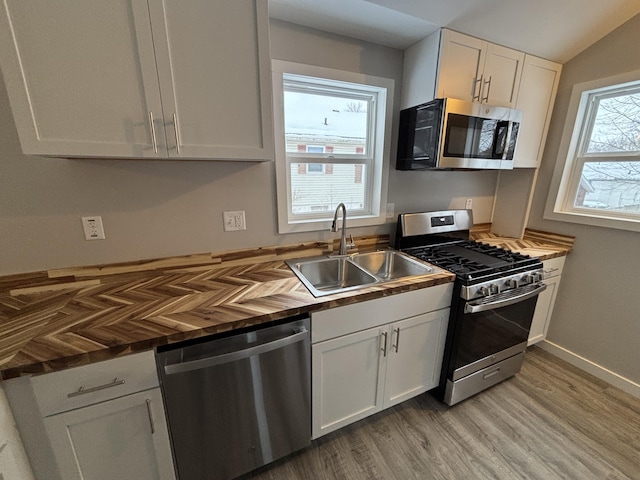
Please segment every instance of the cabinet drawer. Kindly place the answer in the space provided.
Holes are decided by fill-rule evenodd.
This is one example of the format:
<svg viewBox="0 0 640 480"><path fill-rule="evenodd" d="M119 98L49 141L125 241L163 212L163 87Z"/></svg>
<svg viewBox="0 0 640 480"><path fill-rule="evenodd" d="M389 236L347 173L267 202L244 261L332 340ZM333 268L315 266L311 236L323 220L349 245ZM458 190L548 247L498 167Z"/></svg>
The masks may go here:
<svg viewBox="0 0 640 480"><path fill-rule="evenodd" d="M543 261L544 278L546 279L561 275L563 268L565 260L565 256L562 256Z"/></svg>
<svg viewBox="0 0 640 480"><path fill-rule="evenodd" d="M71 368L63 371L45 374L33 377L31 381L36 400L43 416L47 416L65 411L71 410L159 386L155 363L154 351L149 351L79 367Z"/></svg>
<svg viewBox="0 0 640 480"><path fill-rule="evenodd" d="M311 341L314 343L389 323L421 314L450 307L453 288L453 283L448 283L409 292L376 299L350 305L312 313L312 331Z"/></svg>

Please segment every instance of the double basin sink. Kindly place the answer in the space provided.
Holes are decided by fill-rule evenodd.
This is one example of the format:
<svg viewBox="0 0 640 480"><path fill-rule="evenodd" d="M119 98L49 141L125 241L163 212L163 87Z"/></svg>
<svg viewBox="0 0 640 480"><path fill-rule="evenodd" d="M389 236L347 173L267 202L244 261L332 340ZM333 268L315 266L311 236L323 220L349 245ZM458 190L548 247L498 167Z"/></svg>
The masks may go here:
<svg viewBox="0 0 640 480"><path fill-rule="evenodd" d="M385 250L365 253L358 253L350 255L315 257L285 261L314 297L349 291L399 279L437 273L442 270L394 250Z"/></svg>

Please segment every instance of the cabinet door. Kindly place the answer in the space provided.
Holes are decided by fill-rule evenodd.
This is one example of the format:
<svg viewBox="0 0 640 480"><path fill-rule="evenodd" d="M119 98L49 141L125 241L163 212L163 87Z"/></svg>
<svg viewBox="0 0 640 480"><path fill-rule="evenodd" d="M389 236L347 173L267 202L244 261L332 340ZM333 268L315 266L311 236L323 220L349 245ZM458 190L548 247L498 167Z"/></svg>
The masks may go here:
<svg viewBox="0 0 640 480"><path fill-rule="evenodd" d="M539 294L528 339L528 345L534 344L545 339L546 337L556 298L561 276L556 276L543 281L548 286L546 290Z"/></svg>
<svg viewBox="0 0 640 480"><path fill-rule="evenodd" d="M439 311L421 315L398 322L390 326L390 345L387 357L387 366L384 399L384 408L394 405L436 387L439 382L449 309Z"/></svg>
<svg viewBox="0 0 640 480"><path fill-rule="evenodd" d="M77 156L155 157L163 153L164 132L156 132L155 149L150 120L161 117L161 105L148 12L146 2L138 0L71 0L63 2L53 2L46 0L4 0L0 12L0 61L23 151L28 154L72 157Z"/></svg>
<svg viewBox="0 0 640 480"><path fill-rule="evenodd" d="M550 61L527 55L524 61L524 65L516 107L524 112L523 118L519 134L517 149L514 160L514 168L538 168L543 152L559 81L561 70L561 65Z"/></svg>
<svg viewBox="0 0 640 480"><path fill-rule="evenodd" d="M312 345L312 437L316 438L381 410L384 377L382 349L389 349L387 327L375 328L325 341Z"/></svg>
<svg viewBox="0 0 640 480"><path fill-rule="evenodd" d="M441 58L438 79L437 97L451 97L471 102L474 98L479 99L482 82L480 78L484 66L486 53L485 48L486 43L479 39L447 30L444 30L442 35Z"/></svg>
<svg viewBox="0 0 640 480"><path fill-rule="evenodd" d="M237 0L226 2L203 0L184 0L179 2L166 0L149 0L163 104L169 156L180 158L202 158L264 160L273 158L270 51L269 46L267 0Z"/></svg>
<svg viewBox="0 0 640 480"><path fill-rule="evenodd" d="M116 479L159 480L175 480L168 434L159 387L151 390L130 395L98 404L47 417L44 422L62 478L70 480L75 479L109 480Z"/></svg>
<svg viewBox="0 0 640 480"><path fill-rule="evenodd" d="M486 52L486 58L482 78L480 101L488 104L509 107L515 107L522 73L525 54L508 48L493 44L487 43Z"/></svg>

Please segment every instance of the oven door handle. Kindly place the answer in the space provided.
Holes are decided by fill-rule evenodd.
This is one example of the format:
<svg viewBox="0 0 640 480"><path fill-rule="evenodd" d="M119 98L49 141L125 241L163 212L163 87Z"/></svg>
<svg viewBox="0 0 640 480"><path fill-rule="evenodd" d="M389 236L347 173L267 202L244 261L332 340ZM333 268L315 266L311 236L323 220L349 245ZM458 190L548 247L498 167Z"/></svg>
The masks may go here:
<svg viewBox="0 0 640 480"><path fill-rule="evenodd" d="M533 289L529 289L524 293L519 293L511 296L507 296L495 301L474 304L470 303L467 303L464 308L464 313L477 313L502 307L518 303L533 297L539 294L547 288L547 284L540 283Z"/></svg>

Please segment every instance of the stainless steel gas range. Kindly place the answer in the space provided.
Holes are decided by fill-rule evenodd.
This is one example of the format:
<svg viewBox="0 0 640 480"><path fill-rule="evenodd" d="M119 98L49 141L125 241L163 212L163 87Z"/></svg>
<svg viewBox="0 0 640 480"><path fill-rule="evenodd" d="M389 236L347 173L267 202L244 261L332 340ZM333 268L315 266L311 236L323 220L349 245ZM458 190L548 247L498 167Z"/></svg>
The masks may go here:
<svg viewBox="0 0 640 480"><path fill-rule="evenodd" d="M394 248L457 274L456 275L440 383L436 393L446 404L453 405L516 374L520 370L526 350L528 336L538 295L544 290L542 263L535 258L469 240L469 231L473 224L471 209L399 214Z"/></svg>

